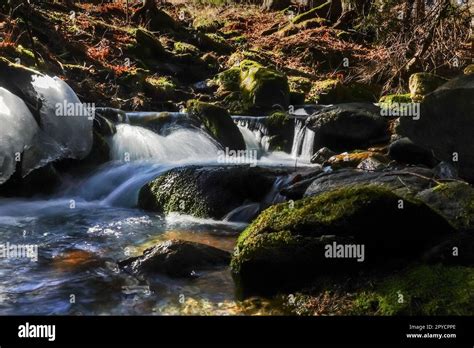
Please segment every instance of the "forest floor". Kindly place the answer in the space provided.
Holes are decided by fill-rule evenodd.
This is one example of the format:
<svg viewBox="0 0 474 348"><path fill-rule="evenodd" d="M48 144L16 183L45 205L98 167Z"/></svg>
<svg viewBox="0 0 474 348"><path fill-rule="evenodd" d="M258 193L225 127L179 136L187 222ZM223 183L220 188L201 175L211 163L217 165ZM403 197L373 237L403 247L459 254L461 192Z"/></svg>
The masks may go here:
<svg viewBox="0 0 474 348"><path fill-rule="evenodd" d="M367 73L390 58L390 49L372 44L356 31L335 29L327 22L319 18L294 25L291 20L302 11L296 7L282 11L266 12L254 5L211 6L197 5L187 2L178 1L161 6L172 18L172 23L166 17L161 24L150 29L156 36L166 52L159 62L150 68L132 48L136 43L136 28L150 25L146 20L135 20L132 15L140 6L131 6L128 10L122 2L99 4L81 3L73 10L61 4L39 4L23 10L14 18L0 13L1 40L0 45L0 55L10 60L65 79L84 102L93 102L101 106L112 106L131 110L162 109L176 109L179 103L192 98L220 102L213 93L195 89L195 83L214 77L240 60L248 58L272 67L287 75L291 89L304 92L306 102L314 102L314 84L329 79L335 79L342 82L359 81L382 87L381 77ZM152 86L142 81L150 76L157 82ZM406 87L398 86L390 92L406 92ZM466 46L459 55L465 57L468 53ZM160 94L155 91L158 83ZM206 67L201 67L204 60Z"/></svg>

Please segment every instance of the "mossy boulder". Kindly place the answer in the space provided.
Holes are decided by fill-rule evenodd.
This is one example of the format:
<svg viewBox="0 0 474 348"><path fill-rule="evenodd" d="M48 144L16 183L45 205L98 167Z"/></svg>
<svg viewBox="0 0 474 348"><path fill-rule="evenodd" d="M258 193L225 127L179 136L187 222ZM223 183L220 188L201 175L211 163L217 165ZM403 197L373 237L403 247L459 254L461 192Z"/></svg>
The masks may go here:
<svg viewBox="0 0 474 348"><path fill-rule="evenodd" d="M148 25L151 30L154 31L172 32L181 29L181 25L171 17L168 13L163 10L158 8L154 8L148 20Z"/></svg>
<svg viewBox="0 0 474 348"><path fill-rule="evenodd" d="M177 87L173 80L167 77L160 77L150 76L145 78L144 85L144 89L146 94L151 97L155 100L167 100L175 98L175 92Z"/></svg>
<svg viewBox="0 0 474 348"><path fill-rule="evenodd" d="M437 75L429 73L416 73L411 75L409 79L409 83L410 95L413 100L422 100L424 96L431 92L432 92L446 82L447 82L447 79Z"/></svg>
<svg viewBox="0 0 474 348"><path fill-rule="evenodd" d="M387 188L370 185L354 185L297 201L274 205L263 212L239 237L236 249L231 264L232 272L242 289L274 290L282 288L290 288L310 282L322 275L355 272L363 268L398 266L418 256L425 250L453 231L453 228L444 218L420 201L402 198ZM327 246L334 243L340 244L365 245L364 259L360 263L354 258L326 258ZM403 208L399 208L402 201Z"/></svg>
<svg viewBox="0 0 474 348"><path fill-rule="evenodd" d="M265 119L265 124L267 128L268 132L270 136L270 146L269 150L275 151L280 151L291 152L292 145L294 133L294 121L288 117L290 116L285 112L279 111L273 113Z"/></svg>
<svg viewBox="0 0 474 348"><path fill-rule="evenodd" d="M370 184L383 186L393 191L398 195L411 198L421 191L431 188L438 178L434 170L423 167L412 166L408 168L404 166L397 168L393 168L383 171L363 171L351 168L344 168L321 174L310 183L303 195L308 196L319 195L333 189L348 187L355 184Z"/></svg>
<svg viewBox="0 0 474 348"><path fill-rule="evenodd" d="M327 79L314 83L309 94L313 100L312 101L321 104L330 104L354 102L376 102L381 89L377 87L354 82L346 84L337 79Z"/></svg>
<svg viewBox="0 0 474 348"><path fill-rule="evenodd" d="M193 37L194 42L193 43L202 50L213 51L219 54L226 54L224 55L231 54L235 49L230 45L227 42L221 35L214 33L208 33L206 34L198 32Z"/></svg>
<svg viewBox="0 0 474 348"><path fill-rule="evenodd" d="M458 229L462 231L474 231L474 188L470 185L461 181L457 181L453 182L446 182L418 193L416 197L424 202L445 217Z"/></svg>
<svg viewBox="0 0 474 348"><path fill-rule="evenodd" d="M232 150L245 150L245 143L242 135L227 111L223 108L216 105L195 100L189 100L187 103L187 109L190 116L200 122L211 135L225 148Z"/></svg>
<svg viewBox="0 0 474 348"><path fill-rule="evenodd" d="M277 71L250 60L243 60L238 66L234 66L218 75L218 81L220 88L219 93L228 97L225 101L232 109L242 112L258 113L268 111L279 106L284 108L288 108L290 92L287 77L283 74Z"/></svg>
<svg viewBox="0 0 474 348"><path fill-rule="evenodd" d="M245 103L259 109L271 109L275 105L279 105L285 108L289 105L289 90L288 81L286 76L274 70L265 67L255 62L246 60L240 63L240 88Z"/></svg>
<svg viewBox="0 0 474 348"><path fill-rule="evenodd" d="M257 167L243 166L193 167L176 168L158 177L142 188L139 195L138 203L141 208L162 213L177 212L192 215L198 217L208 217L220 219L232 210L242 205L246 202L260 202L271 188L277 174Z"/></svg>

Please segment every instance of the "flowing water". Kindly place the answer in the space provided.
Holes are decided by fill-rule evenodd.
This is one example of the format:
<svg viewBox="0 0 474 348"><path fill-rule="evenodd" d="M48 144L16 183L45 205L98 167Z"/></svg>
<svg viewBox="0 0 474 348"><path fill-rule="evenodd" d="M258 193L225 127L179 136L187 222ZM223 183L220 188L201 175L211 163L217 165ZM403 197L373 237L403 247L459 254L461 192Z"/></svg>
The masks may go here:
<svg viewBox="0 0 474 348"><path fill-rule="evenodd" d="M116 262L141 253L145 248L171 238L195 241L232 251L237 236L246 226L240 219L206 220L173 213L166 216L137 209L138 192L143 185L171 168L193 164L216 165L216 155L221 147L199 128L178 127L165 136L144 128L127 124L119 124L115 135L108 139L113 159L85 177L64 177L64 187L52 196L28 199L0 198L0 242L12 245L37 245L39 259L17 258L0 258L0 314L141 314L278 314L282 311L270 301L259 298L241 302L236 299L234 284L228 267L202 272L197 279L173 279L159 275L146 283L117 269ZM292 166L293 160L289 154L266 152L255 132L246 132L246 128L240 127L249 149L259 146L260 154L259 165ZM280 201L278 187L285 178L280 178L268 195L266 204ZM255 211L255 205L239 209L242 215L248 214Z"/></svg>

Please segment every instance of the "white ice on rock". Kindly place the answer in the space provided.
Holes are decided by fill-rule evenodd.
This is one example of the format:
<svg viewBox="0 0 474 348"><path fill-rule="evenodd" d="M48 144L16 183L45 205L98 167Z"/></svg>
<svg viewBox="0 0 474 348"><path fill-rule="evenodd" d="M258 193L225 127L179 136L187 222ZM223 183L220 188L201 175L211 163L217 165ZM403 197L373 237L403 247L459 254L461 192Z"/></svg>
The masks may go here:
<svg viewBox="0 0 474 348"><path fill-rule="evenodd" d="M58 105L64 105L78 109L83 105L71 87L58 77L52 77L45 75L33 75L31 84L42 101L42 106L40 110L41 126L45 133L51 137L65 149L65 155L71 158L82 159L88 155L92 146L92 117L88 117L84 115L70 115L66 116L57 113Z"/></svg>
<svg viewBox="0 0 474 348"><path fill-rule="evenodd" d="M26 147L31 145L35 136L39 129L33 116L22 99L21 99L4 88L0 87L0 178L0 185L8 180L15 170L16 164L16 153L22 154Z"/></svg>

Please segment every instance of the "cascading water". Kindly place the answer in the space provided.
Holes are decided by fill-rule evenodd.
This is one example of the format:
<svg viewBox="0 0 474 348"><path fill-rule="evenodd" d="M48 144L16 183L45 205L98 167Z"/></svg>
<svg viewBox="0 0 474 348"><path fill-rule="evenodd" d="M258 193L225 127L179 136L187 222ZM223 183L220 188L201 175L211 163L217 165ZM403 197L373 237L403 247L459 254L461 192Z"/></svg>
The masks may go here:
<svg viewBox="0 0 474 348"><path fill-rule="evenodd" d="M267 153L270 146L268 132L265 122L266 117L242 116L232 116L233 120L237 125L244 138L246 145L247 150L258 150L260 154Z"/></svg>
<svg viewBox="0 0 474 348"><path fill-rule="evenodd" d="M291 154L293 158L301 158L302 160L309 161L313 153L314 142L315 138L315 132L306 127L304 124L305 121L301 119L295 119L295 127L294 136Z"/></svg>
<svg viewBox="0 0 474 348"><path fill-rule="evenodd" d="M167 136L163 136L142 127L125 124L117 125L117 133L110 139L111 153L112 160L136 160L151 159L164 162L176 162L188 159L193 160L216 157L217 153L220 148L218 144L203 131L199 129L188 129L182 128L176 130Z"/></svg>

